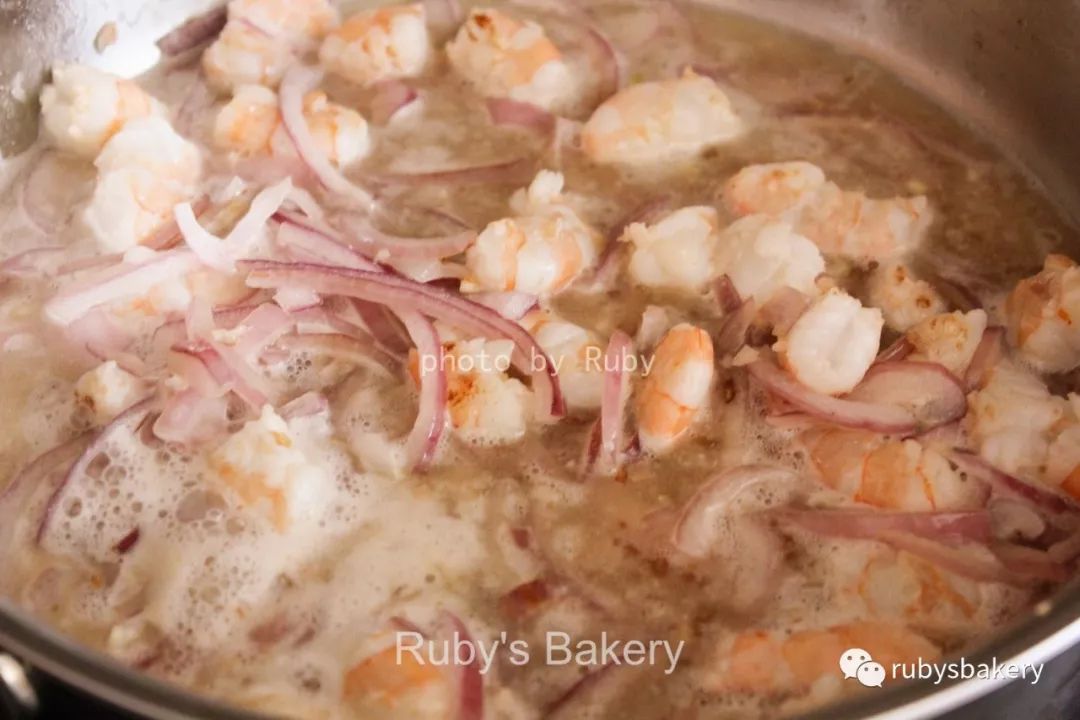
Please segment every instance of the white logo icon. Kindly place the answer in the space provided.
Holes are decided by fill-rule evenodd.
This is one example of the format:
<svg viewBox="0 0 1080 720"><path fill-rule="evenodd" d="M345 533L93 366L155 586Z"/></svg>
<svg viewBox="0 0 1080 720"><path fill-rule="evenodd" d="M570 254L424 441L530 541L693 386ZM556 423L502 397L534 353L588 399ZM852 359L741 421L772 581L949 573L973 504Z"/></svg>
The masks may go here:
<svg viewBox="0 0 1080 720"><path fill-rule="evenodd" d="M871 655L866 651L860 648L850 648L843 653L839 660L839 666L843 673L845 679L855 679L865 687L882 687L885 676L885 669L881 664L873 661Z"/></svg>

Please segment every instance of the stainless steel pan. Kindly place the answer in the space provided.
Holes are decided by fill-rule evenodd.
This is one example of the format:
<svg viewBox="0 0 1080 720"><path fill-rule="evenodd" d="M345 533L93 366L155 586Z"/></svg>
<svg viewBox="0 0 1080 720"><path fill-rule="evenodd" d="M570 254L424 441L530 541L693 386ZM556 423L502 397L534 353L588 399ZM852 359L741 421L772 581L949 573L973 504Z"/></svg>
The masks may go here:
<svg viewBox="0 0 1080 720"><path fill-rule="evenodd" d="M1075 130L1080 124L1080 2L1067 0L711 0L717 4L835 40L879 61L980 131L1026 169L1070 219L1080 218L1080 146ZM9 155L28 145L36 135L36 93L53 58L79 59L129 76L145 70L157 59L152 41L185 19L216 3L211 0L0 0L0 152ZM814 718L922 718L949 713L958 717L1070 717L1080 705L1080 587L1074 582L1056 597L1039 605L1033 615L1018 621L967 658L972 662L1013 659L1023 662L1051 662L1039 686L976 681L954 682L938 686L913 684L893 686L816 712ZM219 706L181 690L150 679L68 641L0 601L0 645L33 666L120 707L154 718L249 718L253 716ZM106 22L116 22L117 42L102 53L95 51L95 36ZM0 662L0 678L23 690L15 667Z"/></svg>

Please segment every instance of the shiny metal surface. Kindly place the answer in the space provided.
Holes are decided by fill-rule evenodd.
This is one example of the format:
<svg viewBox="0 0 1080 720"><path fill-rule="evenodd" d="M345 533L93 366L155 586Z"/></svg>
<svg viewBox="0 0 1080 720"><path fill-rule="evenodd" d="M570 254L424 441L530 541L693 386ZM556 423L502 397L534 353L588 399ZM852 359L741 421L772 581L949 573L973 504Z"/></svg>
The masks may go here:
<svg viewBox="0 0 1080 720"><path fill-rule="evenodd" d="M1070 218L1080 218L1080 147L1073 130L1080 122L1080 42L1080 1L1065 0L712 0L715 4L835 40L879 61L980 131L1028 171ZM130 76L147 69L158 57L152 41L185 18L215 4L213 0L0 0L0 152L7 155L27 146L36 135L36 90L45 76L47 61L58 57L78 59ZM1042 662L1058 658L1047 670L1046 684L1034 689L987 681L891 686L816 712L806 718L922 718L952 712L957 717L1002 717L1023 714L1047 718L1068 718L1068 709L1080 707L1080 587L1074 582L1055 598L1041 605L1035 616L1017 621L968 658L972 663L990 659ZM159 718L250 718L139 675L65 640L0 601L0 644L51 674L132 711ZM98 54L93 39L107 21L117 22L118 43Z"/></svg>
<svg viewBox="0 0 1080 720"><path fill-rule="evenodd" d="M19 717L23 715L32 716L37 710L39 706L38 696L31 682L27 671L19 660L6 653L0 653L0 694L4 695L5 701L10 700L11 707L9 713L14 717Z"/></svg>

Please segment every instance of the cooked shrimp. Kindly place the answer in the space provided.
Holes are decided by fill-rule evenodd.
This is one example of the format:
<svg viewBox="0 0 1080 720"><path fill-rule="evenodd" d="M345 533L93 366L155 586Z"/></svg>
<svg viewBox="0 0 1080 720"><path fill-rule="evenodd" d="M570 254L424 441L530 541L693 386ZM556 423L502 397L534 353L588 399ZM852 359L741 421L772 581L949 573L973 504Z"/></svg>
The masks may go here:
<svg viewBox="0 0 1080 720"><path fill-rule="evenodd" d="M347 671L343 681L343 691L346 702L364 716L383 716L390 709L393 717L414 717L443 716L450 711L451 696L446 683L446 675L434 664L421 662L410 652L400 653L392 639L386 647L366 657Z"/></svg>
<svg viewBox="0 0 1080 720"><path fill-rule="evenodd" d="M228 5L229 20L241 20L269 35L293 43L300 43L321 38L338 22L337 12L329 0L232 0Z"/></svg>
<svg viewBox="0 0 1080 720"><path fill-rule="evenodd" d="M965 420L966 428L980 455L989 462L1005 472L1030 478L1039 478L1046 461L1050 440L1067 416L1070 406L1066 399L1052 395L1038 376L1014 362L1002 359L991 370L983 388L969 396L969 411Z"/></svg>
<svg viewBox="0 0 1080 720"><path fill-rule="evenodd" d="M448 380L448 412L452 430L459 436L471 442L499 444L516 441L524 435L531 412L531 393L522 383L507 374L513 347L509 341L486 341L481 338L449 343L445 360Z"/></svg>
<svg viewBox="0 0 1080 720"><path fill-rule="evenodd" d="M569 207L557 201L557 193L551 196L549 187L545 192L552 203L536 205L528 215L503 219L490 223L479 235L475 243L466 252L467 276L462 284L463 290L515 290L545 296L557 293L566 288L581 272L595 263L601 241L599 233L588 225ZM549 185L553 176L561 189L562 175L541 172L529 188L539 185Z"/></svg>
<svg viewBox="0 0 1080 720"><path fill-rule="evenodd" d="M682 323L669 330L660 341L653 355L652 362L635 402L638 430L642 448L651 453L660 453L670 448L689 430L694 420L705 407L710 393L714 370L713 345L708 333L690 324Z"/></svg>
<svg viewBox="0 0 1080 720"><path fill-rule="evenodd" d="M148 394L148 384L119 367L115 361L108 361L82 375L76 383L75 390L77 401L90 410L97 424L104 425Z"/></svg>
<svg viewBox="0 0 1080 720"><path fill-rule="evenodd" d="M745 167L728 180L723 189L723 198L726 205L737 216L760 214L778 216L807 203L826 183L825 174L819 167L808 162L796 161L753 165Z"/></svg>
<svg viewBox="0 0 1080 720"><path fill-rule="evenodd" d="M597 337L586 329L560 318L550 311L537 309L527 315L519 322L533 337L555 364L559 377L560 387L569 407L573 409L593 409L600 407L602 390L602 365L600 360L604 350Z"/></svg>
<svg viewBox="0 0 1080 720"><path fill-rule="evenodd" d="M743 299L753 298L759 307L765 304L783 287L789 287L811 296L816 295L818 291L815 279L825 271L825 261L815 244L806 238L794 232L789 223L775 220L765 215L752 215L736 221L721 233L716 254L716 273L727 275Z"/></svg>
<svg viewBox="0 0 1080 720"><path fill-rule="evenodd" d="M45 130L54 144L61 149L89 159L97 155L108 140L132 120L153 115L164 116L164 107L132 81L83 65L72 63L57 63L52 70L52 80L41 92L42 119Z"/></svg>
<svg viewBox="0 0 1080 720"><path fill-rule="evenodd" d="M271 406L266 405L258 419L249 421L211 454L208 461L212 476L234 494L242 504L267 519L277 532L284 533L299 523L318 518L322 508L322 502L330 493L332 480L318 463L298 445L287 422L276 414Z"/></svg>
<svg viewBox="0 0 1080 720"><path fill-rule="evenodd" d="M925 360L941 364L958 377L962 377L972 359L986 329L988 320L986 312L979 308L966 313L956 312L934 315L920 322L909 329L906 336L915 349L912 359Z"/></svg>
<svg viewBox="0 0 1080 720"><path fill-rule="evenodd" d="M1067 256L1052 254L1047 257L1040 273L1020 281L1007 299L1005 312L1010 343L1019 350L1024 359L1044 372L1066 372L1080 366L1080 267Z"/></svg>
<svg viewBox="0 0 1080 720"><path fill-rule="evenodd" d="M927 639L901 625L870 621L858 621L825 629L797 631L789 635L779 631L753 630L740 633L724 645L705 683L708 689L718 692L750 692L774 695L787 695L806 692L824 678L834 678L833 692L839 691L843 675L838 662L845 652L854 648L863 649L875 661L888 668L894 663L909 663L918 661L935 662L941 655L941 651Z"/></svg>
<svg viewBox="0 0 1080 720"><path fill-rule="evenodd" d="M908 251L920 242L932 219L932 212L925 196L873 199L860 192L843 190L833 182L824 182L820 169L805 163L781 163L777 164L750 166L741 170L724 186L724 200L731 211L740 215L762 212L786 219L792 223L796 231L814 241L824 253L842 255L862 261L887 259Z"/></svg>
<svg viewBox="0 0 1080 720"><path fill-rule="evenodd" d="M719 221L715 209L705 206L681 208L651 224L635 223L627 227L622 239L630 243L633 249L629 264L630 275L642 286L698 290L714 276L713 257L719 239L718 228Z"/></svg>
<svg viewBox="0 0 1080 720"><path fill-rule="evenodd" d="M212 306L232 304L251 293L239 275L227 275L212 269L203 268L156 284L149 292L118 301L107 308L110 318L123 328L134 334L146 332L148 320L155 327L162 321L161 316L186 312L194 296L200 297ZM153 256L155 252L143 246L126 251L125 258L137 262Z"/></svg>
<svg viewBox="0 0 1080 720"><path fill-rule="evenodd" d="M229 93L242 86L255 84L276 87L281 80L288 66L296 60L293 49L286 43L243 21L229 20L218 39L203 53L202 66L208 82L214 89L222 93Z"/></svg>
<svg viewBox="0 0 1080 720"><path fill-rule="evenodd" d="M982 508L986 499L985 488L965 478L951 467L947 459L938 451L915 440L893 440L868 431L833 428L814 428L803 433L800 440L807 451L810 462L822 484L865 504L889 509L911 511L934 510L944 511Z"/></svg>
<svg viewBox="0 0 1080 720"><path fill-rule="evenodd" d="M601 104L585 124L581 133L582 149L592 160L602 163L652 164L692 156L706 147L732 139L741 131L742 126L727 96L712 79L689 72L677 79L640 83L624 89Z"/></svg>
<svg viewBox="0 0 1080 720"><path fill-rule="evenodd" d="M1080 394L1071 394L1068 398L1070 402L1063 428L1049 445L1045 476L1048 483L1058 487L1075 499L1080 500Z"/></svg>
<svg viewBox="0 0 1080 720"><path fill-rule="evenodd" d="M330 32L323 41L319 54L321 64L326 68L357 84L370 85L385 79L415 76L422 72L429 60L431 43L427 32L425 8L421 3L374 9L358 13L350 17L339 27Z"/></svg>
<svg viewBox="0 0 1080 720"><path fill-rule="evenodd" d="M93 195L84 213L85 221L104 252L124 252L148 237L171 215L175 205L195 195L201 170L201 154L197 147L177 134L165 119L149 117L130 122L106 144L95 162L100 174Z"/></svg>
<svg viewBox="0 0 1080 720"><path fill-rule="evenodd" d="M231 101L222 108L215 122L214 139L218 146L238 152L243 155L264 154L290 154L295 152L292 143L283 127L276 94L271 89L256 85L240 87ZM329 102L322 91L314 91L305 96L303 112L314 140L325 155L338 166L346 166L365 156L370 148L367 122L360 114L348 108Z"/></svg>
<svg viewBox="0 0 1080 720"><path fill-rule="evenodd" d="M848 545L842 553L829 555L828 593L840 607L861 608L860 616L887 622L900 622L936 637L940 634L986 621L989 608L983 597L983 584L947 571L929 561L881 544L860 543Z"/></svg>
<svg viewBox="0 0 1080 720"><path fill-rule="evenodd" d="M574 79L558 48L550 41L540 26L530 21L523 22L502 11L489 8L476 8L454 38L446 47L447 56L453 68L482 94L489 97L504 97L529 103L551 111L573 103L576 93Z"/></svg>
<svg viewBox="0 0 1080 720"><path fill-rule="evenodd" d="M863 377L878 353L883 322L880 309L862 307L858 300L834 288L818 299L798 318L786 336L774 347L779 353L781 362L802 384L822 394L839 394L851 391Z"/></svg>
<svg viewBox="0 0 1080 720"><path fill-rule="evenodd" d="M903 262L894 262L878 266L870 274L867 287L869 304L882 310L885 321L890 328L898 332L904 332L913 326L935 315L946 312L948 308L946 302L932 285L915 277L910 269Z"/></svg>

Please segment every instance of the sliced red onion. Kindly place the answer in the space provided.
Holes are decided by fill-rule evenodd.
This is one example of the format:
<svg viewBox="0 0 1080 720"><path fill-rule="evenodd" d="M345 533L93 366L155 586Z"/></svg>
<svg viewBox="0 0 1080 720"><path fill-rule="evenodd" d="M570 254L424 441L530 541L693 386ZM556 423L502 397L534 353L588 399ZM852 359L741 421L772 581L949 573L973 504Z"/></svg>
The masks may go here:
<svg viewBox="0 0 1080 720"><path fill-rule="evenodd" d="M232 377L229 369L214 350L201 342L174 346L170 351L168 358L168 368L202 397L219 397L228 392Z"/></svg>
<svg viewBox="0 0 1080 720"><path fill-rule="evenodd" d="M640 352L651 351L673 324L670 314L663 308L655 305L648 305L642 313L641 320L635 338L635 344Z"/></svg>
<svg viewBox="0 0 1080 720"><path fill-rule="evenodd" d="M0 278L7 277L46 277L56 274L59 261L63 258L68 248L61 246L51 246L30 249L9 257L0 262Z"/></svg>
<svg viewBox="0 0 1080 720"><path fill-rule="evenodd" d="M320 182L310 167L295 152L289 153L290 145L271 155L257 155L239 159L232 165L232 171L243 180L254 185L270 185L288 177L297 186L317 186Z"/></svg>
<svg viewBox="0 0 1080 720"><path fill-rule="evenodd" d="M874 363L857 387L846 396L847 400L883 406L895 406L908 411L914 416L919 429L924 431L957 420L965 415L967 410L966 392L962 383L942 365L931 362L905 360Z"/></svg>
<svg viewBox="0 0 1080 720"><path fill-rule="evenodd" d="M597 28L591 25L585 28L585 36L595 50L598 68L597 75L604 80L599 93L602 99L606 99L617 92L624 85L626 72L624 59L605 34Z"/></svg>
<svg viewBox="0 0 1080 720"><path fill-rule="evenodd" d="M68 325L97 306L126 298L144 295L161 284L186 274L200 266L197 257L186 248L158 253L141 263L123 263L118 267L109 269L97 277L79 281L65 287L44 306L45 315L52 322L62 325Z"/></svg>
<svg viewBox="0 0 1080 720"><path fill-rule="evenodd" d="M905 533L886 532L879 535L876 539L928 561L958 575L982 582L998 582L1022 587L1030 584L1032 580L1046 580L1057 582L1067 579L1068 574L1062 566L1055 571L1050 569L1051 563L1036 565L1028 562L1020 564L1014 561L1015 557L1003 543L990 546L978 543L949 544Z"/></svg>
<svg viewBox="0 0 1080 720"><path fill-rule="evenodd" d="M177 394L165 403L163 410L153 424L154 435L162 441L188 446L198 445L219 438L226 432L228 425L227 412L229 407L225 397L207 397L190 388Z"/></svg>
<svg viewBox="0 0 1080 720"><path fill-rule="evenodd" d="M718 303L722 311L726 314L734 313L745 303L730 277L726 274L721 274L714 283L714 292Z"/></svg>
<svg viewBox="0 0 1080 720"><path fill-rule="evenodd" d="M223 245L223 241L207 231L200 225L189 203L181 203L174 208L174 216L176 224L186 244L202 263L208 266L227 273L233 273L235 258L230 258Z"/></svg>
<svg viewBox="0 0 1080 720"><path fill-rule="evenodd" d="M914 414L904 408L893 405L882 405L833 397L814 392L780 369L771 359L759 358L747 366L748 372L770 392L775 394L799 410L839 426L865 429L884 433L905 435L914 432L919 427Z"/></svg>
<svg viewBox="0 0 1080 720"><path fill-rule="evenodd" d="M591 668L546 707L542 716L546 720L575 719L592 716L597 696L603 691L604 695L617 692L624 683L618 680L620 676L625 677L625 673L620 672L620 664L605 664L595 668Z"/></svg>
<svg viewBox="0 0 1080 720"><path fill-rule="evenodd" d="M179 55L211 41L221 33L227 21L227 10L225 6L220 6L190 19L158 40L156 44L163 55L167 57L173 57Z"/></svg>
<svg viewBox="0 0 1080 720"><path fill-rule="evenodd" d="M996 468L976 453L956 447L949 454L949 458L958 465L960 469L974 479L987 484L994 493L1022 500L1042 510L1054 513L1073 512L1080 510L1080 506L1068 496L1056 492L1049 488L1006 473Z"/></svg>
<svg viewBox="0 0 1080 720"><path fill-rule="evenodd" d="M875 360L875 363L902 361L915 351L915 347L907 340L906 336L902 336L886 348L880 351Z"/></svg>
<svg viewBox="0 0 1080 720"><path fill-rule="evenodd" d="M120 555L124 555L131 551L138 542L141 535L140 528L136 527L130 531L113 546L113 550Z"/></svg>
<svg viewBox="0 0 1080 720"><path fill-rule="evenodd" d="M292 329L295 324L295 318L275 303L263 303L256 308L237 325L245 330L236 341L234 348L241 357L249 359L256 359L263 350Z"/></svg>
<svg viewBox="0 0 1080 720"><path fill-rule="evenodd" d="M161 225L152 235L140 244L155 250L164 250L173 248L179 243L183 241L183 235L174 216ZM194 216L199 219L211 208L211 202L209 196L203 195L191 203L191 209Z"/></svg>
<svg viewBox="0 0 1080 720"><path fill-rule="evenodd" d="M363 207L371 208L375 200L370 193L346 178L320 149L312 136L303 112L303 102L305 95L319 85L323 77L322 71L296 63L285 75L279 88L279 99L282 116L282 125L293 143L299 157L318 179L322 185L331 191L358 203Z"/></svg>
<svg viewBox="0 0 1080 720"><path fill-rule="evenodd" d="M559 116L555 116L553 130L550 135L549 152L553 169L563 169L563 153L566 148L580 150L580 135L584 123Z"/></svg>
<svg viewBox="0 0 1080 720"><path fill-rule="evenodd" d="M999 498L990 498L988 506L991 517L995 535L998 539L1007 540L1033 541L1041 537L1046 532L1047 524L1042 515L1027 502L1009 498Z"/></svg>
<svg viewBox="0 0 1080 720"><path fill-rule="evenodd" d="M320 225L310 219L289 212L281 211L274 216L281 222L277 236L277 244L289 250L299 249L305 257L316 261L351 268L376 272L383 271L383 267L365 257L360 251L344 242L336 231Z"/></svg>
<svg viewBox="0 0 1080 720"><path fill-rule="evenodd" d="M475 230L475 227L458 216L440 208L421 205L399 203L395 205L391 200L380 206L379 216L391 218L398 217L420 217L427 223L436 225L450 234L467 230Z"/></svg>
<svg viewBox="0 0 1080 720"><path fill-rule="evenodd" d="M631 223L651 223L671 207L673 200L672 196L664 196L647 202L634 209L614 225L609 231L606 244L601 252L595 267L591 272L583 273L575 283L575 288L588 293L606 292L614 288L625 257L625 244L619 241Z"/></svg>
<svg viewBox="0 0 1080 720"><path fill-rule="evenodd" d="M358 299L354 299L351 306L366 329L375 339L379 346L395 357L404 358L411 346L411 340L399 321L387 307L378 304Z"/></svg>
<svg viewBox="0 0 1080 720"><path fill-rule="evenodd" d="M292 182L288 177L262 190L254 197L248 210L224 239L220 239L207 231L200 225L190 203L179 203L174 210L176 223L186 243L202 262L208 266L226 273L235 272L235 261L247 252L258 236L258 232L280 208L292 189Z"/></svg>
<svg viewBox="0 0 1080 720"><path fill-rule="evenodd" d="M289 210L288 206L291 206L302 215L316 222L322 221L325 216L324 211L312 194L306 189L294 185L287 198L286 202L283 206L283 210Z"/></svg>
<svg viewBox="0 0 1080 720"><path fill-rule="evenodd" d="M353 307L350 298L328 298L322 305L305 309L291 313L296 322L298 334L319 333L334 333L341 334L367 342L373 342L390 356L402 361L410 346L407 340L402 340L398 349L392 352L376 339L364 324L363 320ZM406 336L402 328L402 338Z"/></svg>
<svg viewBox="0 0 1080 720"><path fill-rule="evenodd" d="M67 492L73 484L81 480L92 461L96 459L110 439L117 433L123 430L133 431L152 410L155 398L149 397L136 403L116 416L111 422L101 428L85 448L48 499L35 536L35 543L40 546L47 534L52 521Z"/></svg>
<svg viewBox="0 0 1080 720"><path fill-rule="evenodd" d="M405 443L406 457L410 467L417 472L422 472L430 465L438 448L439 441L446 426L448 393L448 383L445 364L444 350L438 334L431 322L414 310L397 310L398 314L416 346L418 357L418 366L420 389L419 407L415 423Z"/></svg>
<svg viewBox="0 0 1080 720"><path fill-rule="evenodd" d="M232 348L216 342L202 342L175 346L169 352L168 367L203 397L219 397L230 390L255 409L259 409L276 397L276 389L252 367L249 361Z"/></svg>
<svg viewBox="0 0 1080 720"><path fill-rule="evenodd" d="M94 433L90 430L51 448L36 457L13 477L4 489L0 493L0 503L5 503L21 494L24 489L32 490L45 480L50 473L68 466L78 458L94 437Z"/></svg>
<svg viewBox="0 0 1080 720"><path fill-rule="evenodd" d="M757 312L757 306L753 298L749 298L735 309L726 315L715 340L716 356L721 357L732 356L747 343L748 334Z"/></svg>
<svg viewBox="0 0 1080 720"><path fill-rule="evenodd" d="M703 484L684 507L673 529L672 542L677 549L690 557L702 559L709 556L716 541L716 528L722 519L731 515L745 514L746 510L740 506L740 497L761 487L771 488L777 502L784 501L789 494L802 485L800 478L789 470L775 466L761 465L744 465L724 472Z"/></svg>
<svg viewBox="0 0 1080 720"><path fill-rule="evenodd" d="M551 113L530 103L504 98L487 98L486 103L487 110L492 122L497 125L519 127L543 135L548 135L554 131L555 121L555 116Z"/></svg>
<svg viewBox="0 0 1080 720"><path fill-rule="evenodd" d="M950 307L965 313L982 307L980 299L969 288L958 282L947 278L936 272L930 271L925 273L929 282Z"/></svg>
<svg viewBox="0 0 1080 720"><path fill-rule="evenodd" d="M1073 577L1072 569L1066 564L1057 559L1056 555L1048 551L1012 543L995 543L991 548L993 553L1006 569L1018 576L1055 583L1065 582Z"/></svg>
<svg viewBox="0 0 1080 720"><path fill-rule="evenodd" d="M376 125L385 125L389 123L401 112L420 99L419 92L401 79L388 79L377 84L369 109L370 118Z"/></svg>
<svg viewBox="0 0 1080 720"><path fill-rule="evenodd" d="M498 610L502 617L519 621L531 615L551 599L553 595L553 588L544 578L539 577L532 580L519 584L501 596L498 601Z"/></svg>
<svg viewBox="0 0 1080 720"><path fill-rule="evenodd" d="M159 326L154 332L151 342L152 347L161 352L165 352L175 344L183 342L186 337L190 341L191 337L186 334L187 317L182 319L169 321ZM237 325L259 305L253 304L239 304L228 306L221 306L212 310L212 327L231 329ZM197 337L205 337L204 334Z"/></svg>
<svg viewBox="0 0 1080 720"><path fill-rule="evenodd" d="M307 290L287 288L281 288L274 293L274 303L285 312L293 313L319 306L321 303L321 299L317 294Z"/></svg>
<svg viewBox="0 0 1080 720"><path fill-rule="evenodd" d="M992 326L986 328L980 341L964 374L964 384L967 390L971 391L982 387L986 381L989 373L1002 357L1004 352L1004 328L1000 326Z"/></svg>
<svg viewBox="0 0 1080 720"><path fill-rule="evenodd" d="M1080 555L1080 532L1075 531L1063 539L1054 543L1047 548L1047 556L1057 562L1064 564L1072 564Z"/></svg>
<svg viewBox="0 0 1080 720"><path fill-rule="evenodd" d="M304 418L328 413L330 409L329 401L326 396L321 393L312 391L303 394L283 405L278 412L283 419Z"/></svg>
<svg viewBox="0 0 1080 720"><path fill-rule="evenodd" d="M305 287L325 295L340 295L388 305L394 308L396 312L414 310L483 336L508 338L514 342L515 350L512 360L517 370L530 375L542 418L555 419L565 414L565 403L559 387L555 365L539 345L521 326L507 320L491 309L456 295L404 278L378 273L314 265L260 260L242 261L243 269L249 272L247 282L251 287L272 288L287 286Z"/></svg>
<svg viewBox="0 0 1080 720"><path fill-rule="evenodd" d="M277 346L291 352L302 352L317 356L325 356L361 364L391 376L395 377L400 366L399 361L383 351L372 341L335 333L309 333L297 335L285 335L278 340Z"/></svg>
<svg viewBox="0 0 1080 720"><path fill-rule="evenodd" d="M211 337L215 327L213 310L204 297L196 295L189 304L185 317L184 324L188 341L192 342Z"/></svg>
<svg viewBox="0 0 1080 720"><path fill-rule="evenodd" d="M920 443L926 446L935 446L949 449L964 444L965 435L962 420L937 426L916 436Z"/></svg>
<svg viewBox="0 0 1080 720"><path fill-rule="evenodd" d="M530 312L538 307L538 296L528 293L513 291L501 292L497 291L472 293L468 295L469 299L494 310L506 319L518 321Z"/></svg>
<svg viewBox="0 0 1080 720"><path fill-rule="evenodd" d="M785 336L811 303L810 297L803 293L788 286L783 286L777 290L769 300L762 305L758 314L759 320L777 337Z"/></svg>
<svg viewBox="0 0 1080 720"><path fill-rule="evenodd" d="M116 266L123 262L124 258L123 254L117 253L97 255L75 259L64 263L59 266L56 271L56 275L63 276L77 273L89 270L103 268L110 266Z"/></svg>
<svg viewBox="0 0 1080 720"><path fill-rule="evenodd" d="M816 534L859 539L874 539L883 532L903 532L943 542L963 542L967 541L988 542L993 539L991 516L987 509L962 512L896 512L873 509L785 509L770 513L783 526L791 525Z"/></svg>
<svg viewBox="0 0 1080 720"><path fill-rule="evenodd" d="M133 338L115 322L109 314L99 307L91 310L64 328L64 337L71 345L84 349L94 358L107 359L117 357L131 345Z"/></svg>
<svg viewBox="0 0 1080 720"><path fill-rule="evenodd" d="M803 529L823 536L875 540L915 555L958 575L982 582L997 582L1020 586L1027 585L1033 579L1045 579L1045 567L1026 570L1002 561L996 553L997 544L986 544L991 528L988 512L960 513L893 513L877 511L806 510L798 512L784 511L776 514L782 522L792 523ZM829 517L846 512L860 513L863 517L855 521L854 516L847 518Z"/></svg>
<svg viewBox="0 0 1080 720"><path fill-rule="evenodd" d="M436 260L458 255L463 252L475 242L478 233L471 230L440 237L404 237L392 235L375 228L373 224L365 218L354 215L346 215L339 219L339 224L360 252L369 257L380 261L405 259L418 260Z"/></svg>
<svg viewBox="0 0 1080 720"><path fill-rule="evenodd" d="M251 360L236 349L219 342L209 342L210 346L217 354L231 375L229 386L232 391L254 409L259 410L266 404L276 405L278 391L253 365Z"/></svg>
<svg viewBox="0 0 1080 720"><path fill-rule="evenodd" d="M623 243L611 241L602 250L596 266L590 271L584 272L575 282L574 287L582 292L589 293L607 292L613 289L616 285L625 255L625 248Z"/></svg>
<svg viewBox="0 0 1080 720"><path fill-rule="evenodd" d="M471 662L465 663L460 655L456 654L445 668L455 697L454 708L452 716L453 720L483 720L484 715L483 704L484 697L479 646L461 619L452 613L445 610L441 612L435 636L440 641L446 643L457 654L458 642L471 646L468 656L472 658Z"/></svg>
<svg viewBox="0 0 1080 720"><path fill-rule="evenodd" d="M626 421L626 410L629 393L630 374L629 369L629 359L633 351L633 342L629 336L620 330L616 330L611 337L602 359L604 371L599 424L599 440L596 457L591 471L603 475L609 475L617 471L621 463L625 443L624 436Z"/></svg>
<svg viewBox="0 0 1080 720"><path fill-rule="evenodd" d="M378 176L379 182L386 184L414 186L419 185L512 184L524 184L533 178L537 166L533 158L525 157L516 159L481 165L441 169L411 173L391 173Z"/></svg>

